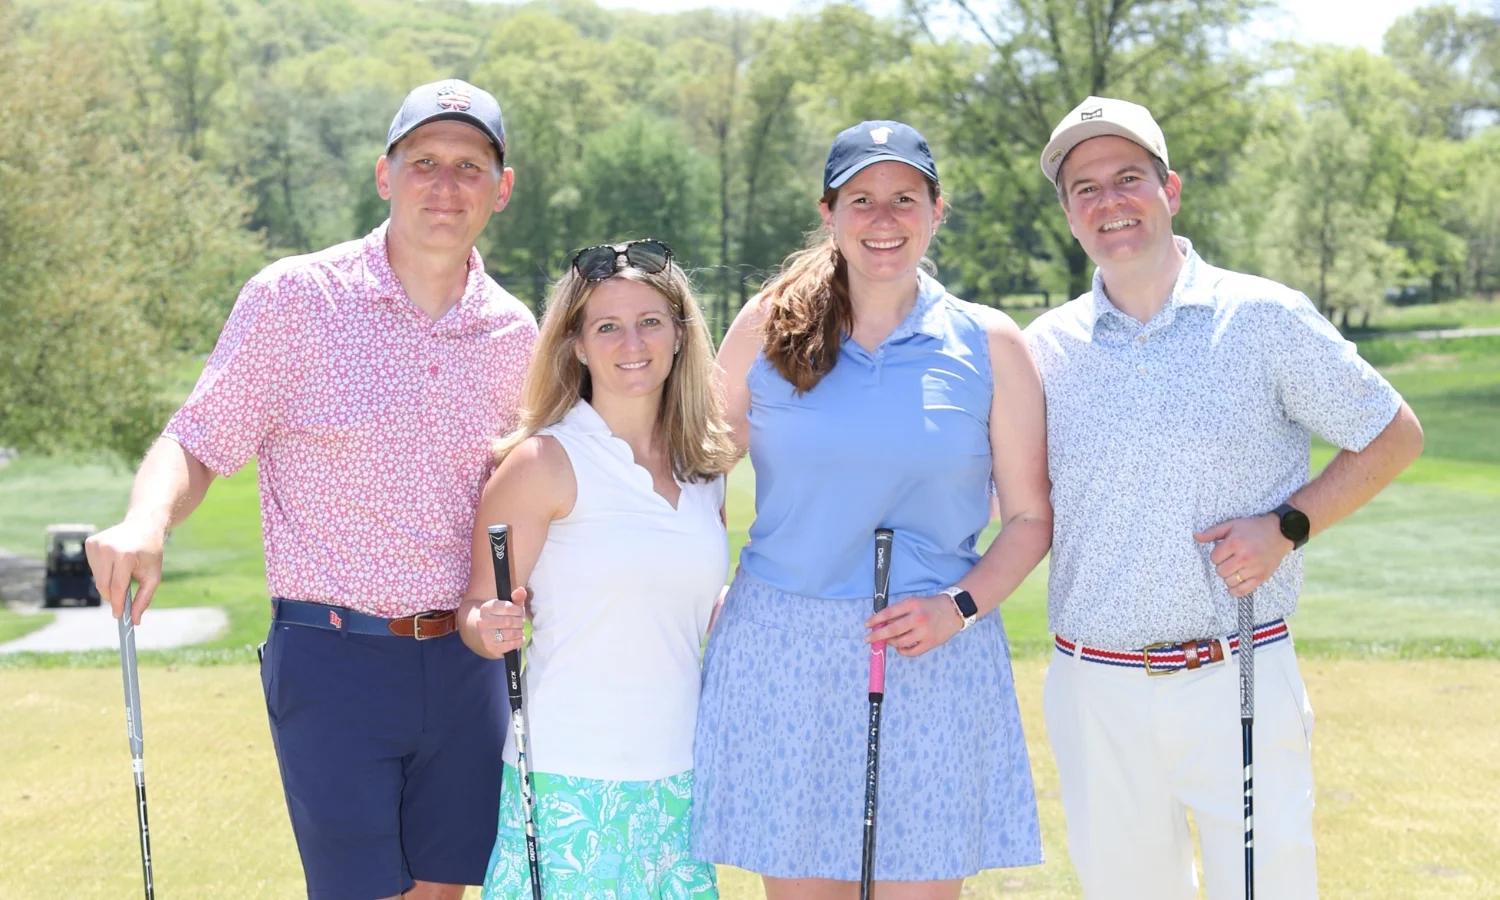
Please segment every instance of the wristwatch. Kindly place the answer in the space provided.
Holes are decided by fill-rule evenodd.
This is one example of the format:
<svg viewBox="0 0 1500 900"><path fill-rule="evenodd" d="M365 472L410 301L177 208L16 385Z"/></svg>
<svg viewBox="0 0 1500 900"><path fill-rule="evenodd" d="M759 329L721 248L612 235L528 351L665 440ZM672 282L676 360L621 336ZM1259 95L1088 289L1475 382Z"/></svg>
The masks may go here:
<svg viewBox="0 0 1500 900"><path fill-rule="evenodd" d="M1273 510L1280 520L1280 530L1283 536L1292 542L1294 550L1299 549L1307 543L1310 533L1310 522L1305 513L1287 503L1283 503Z"/></svg>
<svg viewBox="0 0 1500 900"><path fill-rule="evenodd" d="M954 604L962 620L961 630L965 630L971 626L977 621L978 615L977 605L969 592L960 588L955 585L940 592L950 597Z"/></svg>

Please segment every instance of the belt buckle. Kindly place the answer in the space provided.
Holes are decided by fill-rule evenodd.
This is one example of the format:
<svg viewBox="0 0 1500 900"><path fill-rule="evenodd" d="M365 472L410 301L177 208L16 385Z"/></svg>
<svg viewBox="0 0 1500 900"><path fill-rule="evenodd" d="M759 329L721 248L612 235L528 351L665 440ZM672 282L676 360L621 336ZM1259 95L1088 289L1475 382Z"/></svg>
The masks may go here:
<svg viewBox="0 0 1500 900"><path fill-rule="evenodd" d="M1173 668L1153 668L1150 656L1150 651L1168 648L1179 645L1173 642L1161 642L1147 645L1141 650L1143 664L1148 676L1151 677L1174 674L1180 670Z"/></svg>
<svg viewBox="0 0 1500 900"><path fill-rule="evenodd" d="M416 614L411 617L413 626L413 638L418 641L432 639L441 635L430 635L424 636L421 629L421 622L425 619L432 620L443 614L441 611L434 612L430 611Z"/></svg>

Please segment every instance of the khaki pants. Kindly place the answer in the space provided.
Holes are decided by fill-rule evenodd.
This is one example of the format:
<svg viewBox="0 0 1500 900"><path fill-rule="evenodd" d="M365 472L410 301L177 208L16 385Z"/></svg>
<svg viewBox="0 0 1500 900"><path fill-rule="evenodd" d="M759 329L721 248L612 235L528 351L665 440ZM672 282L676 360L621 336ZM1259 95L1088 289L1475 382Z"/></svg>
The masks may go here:
<svg viewBox="0 0 1500 900"><path fill-rule="evenodd" d="M1237 657L1231 657L1225 641L1225 662L1152 678L1141 669L1113 667L1055 652L1044 683L1044 711L1049 740L1058 766L1071 858L1088 900L1188 900L1199 896L1187 812L1191 810L1199 832L1208 900L1244 897L1243 780ZM1253 754L1255 880L1257 897L1293 900L1317 897L1315 852L1312 832L1313 794L1310 747L1314 719L1290 639L1262 647L1256 652Z"/></svg>

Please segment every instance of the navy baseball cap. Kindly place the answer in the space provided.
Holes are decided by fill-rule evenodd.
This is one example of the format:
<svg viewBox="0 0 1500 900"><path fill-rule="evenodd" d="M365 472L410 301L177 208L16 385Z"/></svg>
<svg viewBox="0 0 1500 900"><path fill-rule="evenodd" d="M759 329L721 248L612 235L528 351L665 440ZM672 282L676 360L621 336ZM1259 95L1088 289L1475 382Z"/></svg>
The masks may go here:
<svg viewBox="0 0 1500 900"><path fill-rule="evenodd" d="M505 149L504 130L500 106L492 94L460 80L449 79L418 87L409 93L390 126L387 142L387 155L398 142L420 126L436 121L446 120L463 122L479 130L491 141L503 161Z"/></svg>
<svg viewBox="0 0 1500 900"><path fill-rule="evenodd" d="M825 167L824 191L840 187L860 171L878 162L891 161L904 163L916 169L931 181L939 181L935 164L926 140L918 131L900 122L884 120L862 122L843 131L835 139L828 155Z"/></svg>

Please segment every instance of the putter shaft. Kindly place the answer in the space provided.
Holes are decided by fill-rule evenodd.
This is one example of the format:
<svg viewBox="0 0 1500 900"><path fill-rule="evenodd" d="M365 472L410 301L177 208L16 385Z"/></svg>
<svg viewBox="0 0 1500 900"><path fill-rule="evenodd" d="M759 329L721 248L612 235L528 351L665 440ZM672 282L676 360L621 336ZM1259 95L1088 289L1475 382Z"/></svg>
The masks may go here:
<svg viewBox="0 0 1500 900"><path fill-rule="evenodd" d="M143 735L141 724L139 682L134 625L131 620L132 592L127 586L123 614L118 621L119 639L126 711L127 734L132 760L132 768L135 791L140 848L143 871L144 895L147 900L154 900L154 890L144 776Z"/></svg>
<svg viewBox="0 0 1500 900"><path fill-rule="evenodd" d="M1254 656L1255 652L1254 596L1252 592L1239 599L1237 610L1239 645L1238 659L1242 736L1243 791L1244 797L1244 863L1246 900L1254 899L1253 791Z"/></svg>

